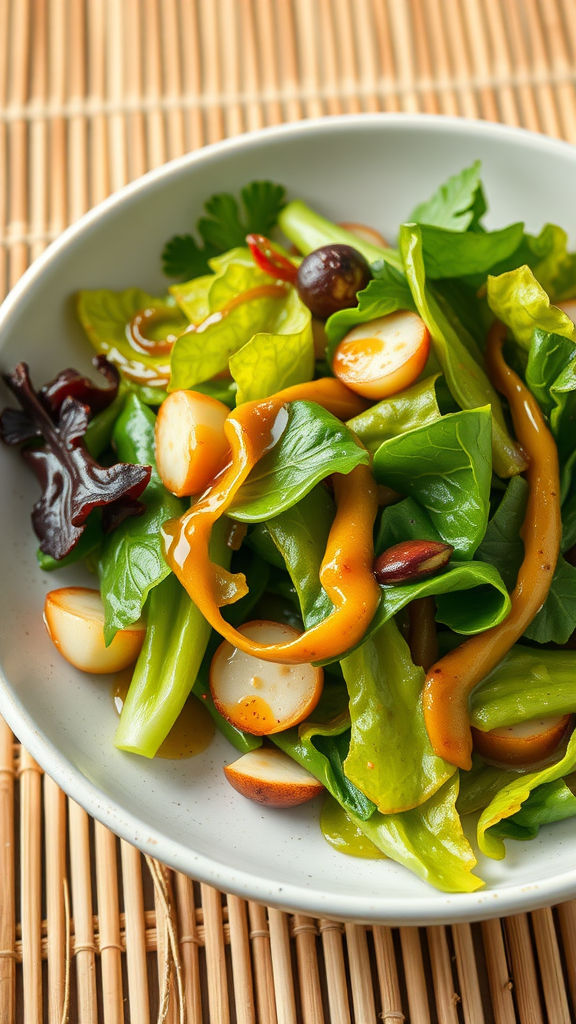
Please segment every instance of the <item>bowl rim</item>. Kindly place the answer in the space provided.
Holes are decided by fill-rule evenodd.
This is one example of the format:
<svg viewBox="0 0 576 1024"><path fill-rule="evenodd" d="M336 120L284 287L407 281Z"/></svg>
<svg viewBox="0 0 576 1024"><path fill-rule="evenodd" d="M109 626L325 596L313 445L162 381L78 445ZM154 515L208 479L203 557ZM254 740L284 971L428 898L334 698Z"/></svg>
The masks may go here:
<svg viewBox="0 0 576 1024"><path fill-rule="evenodd" d="M315 916L373 924L404 925L430 925L479 920L536 909L576 897L576 868L543 881L465 893L448 894L430 888L430 896L419 894L417 898L384 895L372 897L321 892L303 885L275 883L198 853L143 822L120 803L104 796L99 788L54 747L23 706L0 666L1 715L31 755L68 796L81 805L90 815L148 855L200 881L246 899ZM408 131L418 130L433 133L439 130L474 136L492 137L559 154L576 162L576 149L566 142L520 128L480 120L417 113L370 113L328 116L267 127L216 142L165 163L119 189L66 228L27 269L0 306L0 351L3 335L19 305L45 271L59 256L60 252L126 201L197 164L207 163L240 150L256 149L277 139L342 130L348 132L368 126L380 127L393 126Z"/></svg>

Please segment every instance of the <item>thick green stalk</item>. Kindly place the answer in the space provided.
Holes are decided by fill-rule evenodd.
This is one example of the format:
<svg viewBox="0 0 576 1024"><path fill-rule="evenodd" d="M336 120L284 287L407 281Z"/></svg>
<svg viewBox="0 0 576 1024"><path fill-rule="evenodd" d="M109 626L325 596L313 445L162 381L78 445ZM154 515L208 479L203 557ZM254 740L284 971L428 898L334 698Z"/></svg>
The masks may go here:
<svg viewBox="0 0 576 1024"><path fill-rule="evenodd" d="M357 250L371 263L379 261L387 262L399 270L403 269L398 250L376 246L359 238L352 233L316 213L300 200L294 200L286 205L279 215L278 223L285 236L305 255L322 246L334 243L351 245Z"/></svg>

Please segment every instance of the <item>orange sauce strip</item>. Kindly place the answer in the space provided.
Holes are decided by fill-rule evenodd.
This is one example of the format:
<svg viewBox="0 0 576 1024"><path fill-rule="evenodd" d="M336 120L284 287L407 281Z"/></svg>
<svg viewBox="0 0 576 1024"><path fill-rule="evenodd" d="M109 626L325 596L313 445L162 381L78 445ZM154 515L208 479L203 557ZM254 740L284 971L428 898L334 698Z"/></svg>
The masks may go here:
<svg viewBox="0 0 576 1024"><path fill-rule="evenodd" d="M335 474L333 478L337 512L329 537L319 579L336 608L328 618L294 640L272 645L259 644L242 635L225 621L219 607L237 600L247 591L243 574L233 575L213 564L208 556L212 526L231 504L238 490L258 461L275 443L279 417L286 417L286 403L295 400L315 401L341 419L347 419L366 407L366 403L336 379L326 378L289 388L267 399L242 405L229 415L225 427L231 448L231 461L196 504L180 518L165 523L162 530L166 560L207 620L225 639L244 652L274 662L297 664L322 660L342 653L360 641L379 604L380 591L372 572L374 554L372 531L377 509L377 488L368 466L358 466L348 475Z"/></svg>
<svg viewBox="0 0 576 1024"><path fill-rule="evenodd" d="M507 329L497 321L489 331L486 358L492 381L509 402L516 435L529 460L526 476L529 486L527 509L521 532L524 545L524 557L511 598L511 612L501 624L471 638L438 661L430 670L425 681L423 700L426 728L435 753L450 763L467 770L471 767L472 736L469 722L468 699L471 692L502 659L524 632L547 598L560 549L561 534L559 469L557 448L536 401L517 375L505 362L501 352Z"/></svg>

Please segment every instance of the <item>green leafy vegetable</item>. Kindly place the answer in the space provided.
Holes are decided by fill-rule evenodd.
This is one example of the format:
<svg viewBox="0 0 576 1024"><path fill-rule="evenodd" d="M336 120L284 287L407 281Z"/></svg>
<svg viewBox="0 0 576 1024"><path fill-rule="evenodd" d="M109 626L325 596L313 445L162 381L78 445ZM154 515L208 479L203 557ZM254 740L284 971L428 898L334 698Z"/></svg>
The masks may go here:
<svg viewBox="0 0 576 1024"><path fill-rule="evenodd" d="M77 309L79 320L96 352L106 355L109 361L118 367L125 378L153 387L163 388L170 375L169 358L165 355L157 356L138 351L129 341L127 329L134 316L142 310L153 308L162 313L162 317L146 334L155 341L182 332L189 324L172 299L153 296L139 288L130 288L119 292L106 289L80 291L77 295Z"/></svg>
<svg viewBox="0 0 576 1024"><path fill-rule="evenodd" d="M238 404L264 398L288 387L311 380L314 375L314 348L310 312L300 299L296 289L291 289L277 320L274 333L258 333L230 358L230 371L238 387L236 399Z"/></svg>
<svg viewBox="0 0 576 1024"><path fill-rule="evenodd" d="M450 414L384 442L374 455L373 469L377 480L402 493L412 495L427 510L433 524L444 541L455 548L455 558L470 558L484 536L488 519L491 470L491 417L489 407Z"/></svg>
<svg viewBox="0 0 576 1024"><path fill-rule="evenodd" d="M460 788L457 803L457 810L460 815L465 815L484 809L498 792L508 783L516 780L526 773L525 771L509 769L487 763L475 753L472 754L472 770L460 772Z"/></svg>
<svg viewBox="0 0 576 1024"><path fill-rule="evenodd" d="M304 401L297 401L289 404L287 413L281 412L279 423L286 423L283 433L272 449L257 463L240 489L228 511L232 518L247 522L255 522L267 520L294 505L327 475L335 472L346 474L359 465L368 463L368 453L359 446L350 430L335 417L315 403Z"/></svg>
<svg viewBox="0 0 576 1024"><path fill-rule="evenodd" d="M484 232L450 230L437 226L422 224L421 227L424 262L427 275L432 279L464 277L470 275L486 275L494 266L511 256L517 249L523 238L525 226L521 223L516 223L498 231Z"/></svg>
<svg viewBox="0 0 576 1024"><path fill-rule="evenodd" d="M488 303L495 316L509 327L518 345L527 352L530 347L535 328L539 328L543 331L557 334L576 341L576 328L566 313L551 304L549 297L541 286L528 266L522 266L517 269L488 279L487 290Z"/></svg>
<svg viewBox="0 0 576 1024"><path fill-rule="evenodd" d="M527 262L532 266L536 278L555 303L576 297L576 254L567 252L567 234L562 228L553 224L546 224L538 239L532 239L532 249L536 251L540 258L534 264L529 260L518 262Z"/></svg>
<svg viewBox="0 0 576 1024"><path fill-rule="evenodd" d="M484 371L468 349L426 285L422 248L421 229L415 225L402 225L400 232L400 248L404 261L406 273L418 312L429 329L435 354L441 366L452 395L463 409L476 409L490 403L492 415L492 445L494 469L501 477L516 475L526 467L522 452L510 436L505 422L499 397Z"/></svg>
<svg viewBox="0 0 576 1024"><path fill-rule="evenodd" d="M533 790L518 812L492 826L490 836L502 839L509 838L520 841L533 840L538 834L541 826L576 816L576 796L562 778L539 786Z"/></svg>
<svg viewBox="0 0 576 1024"><path fill-rule="evenodd" d="M155 415L133 394L129 394L125 406L114 427L113 438L118 457L124 461L152 466L151 480L142 496L146 509L142 515L128 518L105 538L100 551L99 566L102 598L105 610L105 623L104 632L107 645L111 642L117 630L125 627L138 619L150 591L169 575L170 570L163 557L160 527L166 520L181 515L185 509L185 503L175 497L163 486L156 467L154 444Z"/></svg>
<svg viewBox="0 0 576 1024"><path fill-rule="evenodd" d="M386 855L381 852L363 833L359 826L354 823L345 810L331 795L327 794L321 810L320 827L324 837L330 845L340 853L367 859L386 859Z"/></svg>
<svg viewBox="0 0 576 1024"><path fill-rule="evenodd" d="M350 697L351 735L350 750L345 763L346 774L376 805L383 814L399 813L422 804L431 796L454 774L455 768L435 755L430 743L424 722L421 695L425 672L413 664L408 647L393 621L388 621L375 634L340 662Z"/></svg>
<svg viewBox="0 0 576 1024"><path fill-rule="evenodd" d="M433 225L453 231L463 232L476 227L479 220L486 210L480 178L481 160L476 160L470 167L451 177L438 189L430 199L419 204L413 211L409 219L420 224Z"/></svg>
<svg viewBox="0 0 576 1024"><path fill-rule="evenodd" d="M377 847L388 856L411 870L419 877L445 892L474 892L484 884L472 871L476 864L476 858L463 832L460 819L456 809L459 782L457 773L425 803L411 810L392 815L383 815L376 811L366 822L348 811L352 820Z"/></svg>
<svg viewBox="0 0 576 1024"><path fill-rule="evenodd" d="M518 475L509 481L504 495L495 513L489 522L485 535L476 552L476 558L497 568L509 591L514 589L519 569L524 556L524 546L519 532L525 516L529 488L527 481Z"/></svg>
<svg viewBox="0 0 576 1024"><path fill-rule="evenodd" d="M210 313L209 297L210 289L215 279L216 274L212 273L198 277L183 283L170 286L168 290L191 324L199 325Z"/></svg>
<svg viewBox="0 0 576 1024"><path fill-rule="evenodd" d="M425 426L440 418L435 386L439 375L435 375L418 382L405 390L383 400L347 422L348 427L357 435L368 450L374 453L383 442L418 427Z"/></svg>
<svg viewBox="0 0 576 1024"><path fill-rule="evenodd" d="M552 433L557 443L561 474L563 499L569 490L574 463L576 459L576 344L572 340L557 334L550 334L537 328L534 332L526 369L526 381L549 420Z"/></svg>
<svg viewBox="0 0 576 1024"><path fill-rule="evenodd" d="M193 278L205 273L210 259L220 253L245 244L246 234L259 233L268 236L277 223L279 214L284 205L285 190L283 186L267 181L254 181L240 190L242 212L237 201L230 193L215 194L204 204L207 216L200 218L197 224L197 231L203 242L203 247L189 234L174 237L167 242L162 255L165 275L172 277Z"/></svg>
<svg viewBox="0 0 576 1024"><path fill-rule="evenodd" d="M574 770L576 766L576 732L573 732L565 754L557 763L526 775L505 785L492 800L481 816L478 823L478 844L482 852L494 859L502 859L505 855L504 843L497 833L493 832L493 827L503 820L517 814L536 788L545 784L555 782Z"/></svg>
<svg viewBox="0 0 576 1024"><path fill-rule="evenodd" d="M503 660L482 682L473 692L470 699L470 716L472 725L483 731L504 727L536 718L567 714L576 711L576 650L551 650L515 645Z"/></svg>

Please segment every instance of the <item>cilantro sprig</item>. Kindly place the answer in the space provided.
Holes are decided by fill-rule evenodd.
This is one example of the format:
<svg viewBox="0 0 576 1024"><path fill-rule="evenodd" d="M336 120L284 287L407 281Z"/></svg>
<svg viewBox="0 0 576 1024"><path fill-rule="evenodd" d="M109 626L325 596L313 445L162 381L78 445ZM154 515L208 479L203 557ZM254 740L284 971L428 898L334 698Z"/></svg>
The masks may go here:
<svg viewBox="0 0 576 1024"><path fill-rule="evenodd" d="M202 240L203 246L190 234L174 236L166 243L162 255L164 273L170 277L189 279L205 274L209 269L207 260L232 248L245 245L246 235L250 233L268 235L277 222L278 216L285 203L285 187L268 181L253 181L240 190L241 208L235 197L228 193L215 194L203 204L206 214L197 221L196 229Z"/></svg>

